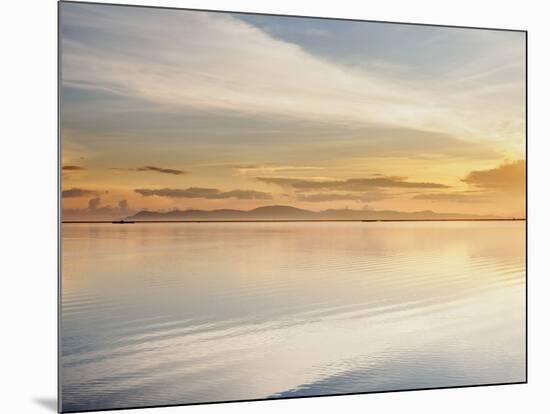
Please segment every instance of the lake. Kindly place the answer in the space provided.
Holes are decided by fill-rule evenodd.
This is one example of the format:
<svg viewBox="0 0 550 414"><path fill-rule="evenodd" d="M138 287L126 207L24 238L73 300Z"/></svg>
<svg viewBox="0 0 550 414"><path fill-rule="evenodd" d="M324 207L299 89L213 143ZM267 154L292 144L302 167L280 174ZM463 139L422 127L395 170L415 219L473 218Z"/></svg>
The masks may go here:
<svg viewBox="0 0 550 414"><path fill-rule="evenodd" d="M325 222L309 223L277 223L62 224L62 403L64 411L379 391L525 381L525 222Z"/></svg>

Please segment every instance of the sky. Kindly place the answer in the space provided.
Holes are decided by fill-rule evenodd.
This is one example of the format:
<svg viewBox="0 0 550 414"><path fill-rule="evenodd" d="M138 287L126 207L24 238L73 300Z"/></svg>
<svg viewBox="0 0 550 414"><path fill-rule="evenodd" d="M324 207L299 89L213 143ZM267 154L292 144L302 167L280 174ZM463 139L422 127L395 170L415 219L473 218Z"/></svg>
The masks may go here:
<svg viewBox="0 0 550 414"><path fill-rule="evenodd" d="M61 107L62 203L64 219L108 220L127 216L141 210L169 211L175 209L249 209L270 205L287 205L314 211L333 209L420 211L525 217L525 33L517 32L319 19L114 6L109 5L61 3Z"/></svg>

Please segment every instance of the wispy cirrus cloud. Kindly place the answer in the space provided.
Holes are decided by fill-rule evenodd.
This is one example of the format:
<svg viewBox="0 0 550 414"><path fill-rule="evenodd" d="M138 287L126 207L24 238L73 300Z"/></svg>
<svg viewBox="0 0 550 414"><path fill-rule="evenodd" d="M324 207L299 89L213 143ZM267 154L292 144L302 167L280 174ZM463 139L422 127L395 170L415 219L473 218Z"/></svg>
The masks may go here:
<svg viewBox="0 0 550 414"><path fill-rule="evenodd" d="M192 198L215 199L224 199L233 198L243 200L268 200L272 199L272 195L268 193L252 190L239 190L223 191L213 188L190 187L185 189L162 188L160 189L134 189L135 192L145 197L149 197L154 196L172 198Z"/></svg>
<svg viewBox="0 0 550 414"><path fill-rule="evenodd" d="M445 72L430 80L406 75L419 62L405 53L404 70L399 78L389 76L376 65L344 65L336 59L320 57L300 45L273 35L232 15L185 11L149 10L65 4L62 9L64 58L63 65L63 82L65 86L123 97L138 102L151 102L169 112L178 113L192 108L200 111L233 112L250 115L276 116L334 124L363 126L372 125L400 126L427 131L444 131L457 139L467 138L474 142L485 136L495 140L505 131L519 139L524 121L520 112L523 96L523 38L521 34L504 36L485 31L466 33L448 29L424 29L425 35L417 38L418 47L432 44L443 36L458 50L472 50L459 70ZM460 47L463 37L478 48ZM387 30L392 33L399 26L387 26ZM410 55L415 46L414 42L407 49Z"/></svg>

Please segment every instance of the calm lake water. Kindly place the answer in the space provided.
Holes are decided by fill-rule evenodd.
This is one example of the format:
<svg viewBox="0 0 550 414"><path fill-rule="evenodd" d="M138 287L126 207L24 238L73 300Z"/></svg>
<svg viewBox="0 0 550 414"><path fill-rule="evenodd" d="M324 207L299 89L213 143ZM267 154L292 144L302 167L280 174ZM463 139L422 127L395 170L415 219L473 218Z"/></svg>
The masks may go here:
<svg viewBox="0 0 550 414"><path fill-rule="evenodd" d="M525 222L351 223L298 223L74 224L63 224L62 291L62 401L64 410L80 410L390 390L525 381Z"/></svg>

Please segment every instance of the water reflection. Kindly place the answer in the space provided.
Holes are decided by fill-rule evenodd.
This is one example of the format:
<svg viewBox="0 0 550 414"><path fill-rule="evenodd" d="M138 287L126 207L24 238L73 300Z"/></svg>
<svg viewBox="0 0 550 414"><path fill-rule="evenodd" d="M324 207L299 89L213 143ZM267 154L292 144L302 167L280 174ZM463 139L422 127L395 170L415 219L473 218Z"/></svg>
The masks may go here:
<svg viewBox="0 0 550 414"><path fill-rule="evenodd" d="M523 222L455 222L451 223L265 223L137 224L120 226L108 224L69 224L63 226L63 304L62 344L63 409L70 410L307 395L521 381L525 378L524 354L525 226Z"/></svg>

